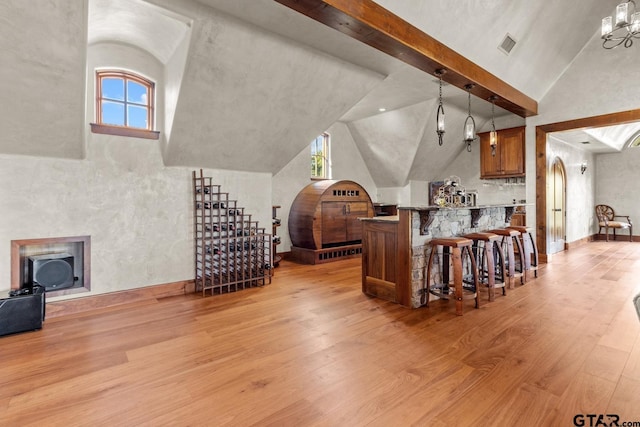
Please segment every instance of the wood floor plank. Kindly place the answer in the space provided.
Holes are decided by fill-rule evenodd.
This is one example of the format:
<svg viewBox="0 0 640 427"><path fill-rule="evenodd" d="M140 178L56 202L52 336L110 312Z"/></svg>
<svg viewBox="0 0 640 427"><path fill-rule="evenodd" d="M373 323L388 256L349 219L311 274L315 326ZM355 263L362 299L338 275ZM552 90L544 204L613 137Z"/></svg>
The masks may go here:
<svg viewBox="0 0 640 427"><path fill-rule="evenodd" d="M522 384L518 388L504 396L504 398L493 407L486 410L483 416L477 421L475 425L489 426L545 426L544 422L547 414L557 406L558 397L550 393L527 384Z"/></svg>
<svg viewBox="0 0 640 427"><path fill-rule="evenodd" d="M579 373L572 381L570 385L558 401L554 409L548 413L544 420L540 425L559 426L567 426L574 425L573 421L575 416L579 414L606 414L608 405L616 387L616 383L602 378L585 373Z"/></svg>
<svg viewBox="0 0 640 427"><path fill-rule="evenodd" d="M538 277L489 303L482 289L482 308L465 307L465 316L456 316L453 302L439 301L426 308L412 310L362 294L360 258L313 266L300 265L283 260L271 285L205 298L197 294L147 300L45 320L43 330L0 338L0 426L82 425L103 426L124 425L309 426L416 425L443 426L572 425L575 414L618 412L627 421L637 420L640 403L640 325L629 300L640 291L640 244L624 242L593 242L554 256L552 264L540 266Z"/></svg>
<svg viewBox="0 0 640 427"><path fill-rule="evenodd" d="M640 333L636 338L635 342L623 371L623 375L629 378L640 381Z"/></svg>
<svg viewBox="0 0 640 427"><path fill-rule="evenodd" d="M640 409L638 406L638 396L640 396L640 380L630 378L623 376L618 383L607 409L606 413L619 415L621 423L627 421L640 423Z"/></svg>
<svg viewBox="0 0 640 427"><path fill-rule="evenodd" d="M629 352L624 351L601 345L597 345L589 355L582 369L585 373L605 379L609 380L615 383L619 380L620 376L629 356Z"/></svg>

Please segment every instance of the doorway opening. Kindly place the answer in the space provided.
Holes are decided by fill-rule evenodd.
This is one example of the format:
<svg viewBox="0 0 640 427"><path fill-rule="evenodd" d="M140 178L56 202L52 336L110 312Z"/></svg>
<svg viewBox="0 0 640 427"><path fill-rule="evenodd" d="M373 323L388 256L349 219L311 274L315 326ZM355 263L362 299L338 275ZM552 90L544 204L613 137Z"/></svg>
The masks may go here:
<svg viewBox="0 0 640 427"><path fill-rule="evenodd" d="M555 123L544 125L536 126L536 238L541 262L547 262L550 255L549 240L549 227L547 215L549 207L547 192L548 167L550 167L547 160L547 133L579 129L601 127L634 122L640 120L640 109L632 110Z"/></svg>
<svg viewBox="0 0 640 427"><path fill-rule="evenodd" d="M548 197L550 208L548 214L549 253L554 254L565 250L566 232L566 169L561 159L556 156L551 165L548 178L550 193Z"/></svg>

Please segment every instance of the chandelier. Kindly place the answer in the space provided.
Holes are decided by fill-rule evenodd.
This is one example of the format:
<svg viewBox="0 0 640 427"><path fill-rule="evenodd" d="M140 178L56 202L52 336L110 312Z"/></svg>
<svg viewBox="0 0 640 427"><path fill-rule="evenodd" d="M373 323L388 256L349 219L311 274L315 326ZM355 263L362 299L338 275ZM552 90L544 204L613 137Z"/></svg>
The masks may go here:
<svg viewBox="0 0 640 427"><path fill-rule="evenodd" d="M616 7L614 23L614 16L609 16L602 19L601 36L603 40L603 47L606 49L612 49L618 46L622 45L626 48L630 47L633 43L633 38L640 38L640 12L636 12L636 6L634 0L627 0Z"/></svg>

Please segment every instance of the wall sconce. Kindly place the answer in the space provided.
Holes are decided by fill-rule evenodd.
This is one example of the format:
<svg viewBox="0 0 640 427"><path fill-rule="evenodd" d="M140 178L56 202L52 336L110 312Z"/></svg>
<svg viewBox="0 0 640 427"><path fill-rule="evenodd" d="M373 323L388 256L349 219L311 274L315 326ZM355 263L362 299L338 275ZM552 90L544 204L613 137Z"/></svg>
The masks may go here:
<svg viewBox="0 0 640 427"><path fill-rule="evenodd" d="M587 169L587 163L582 163L580 167L581 174L584 174Z"/></svg>

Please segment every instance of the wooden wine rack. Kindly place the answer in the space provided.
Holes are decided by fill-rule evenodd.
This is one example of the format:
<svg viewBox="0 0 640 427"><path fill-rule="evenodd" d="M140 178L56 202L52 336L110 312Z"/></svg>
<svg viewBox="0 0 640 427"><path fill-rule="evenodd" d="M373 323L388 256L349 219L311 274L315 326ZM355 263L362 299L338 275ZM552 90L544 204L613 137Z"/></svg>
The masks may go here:
<svg viewBox="0 0 640 427"><path fill-rule="evenodd" d="M228 193L221 192L221 186L212 184L212 178L203 176L203 170L192 172L193 184L195 244L195 290L206 296L208 290L212 294L220 294L263 285L270 283L273 263L272 252L272 238L264 229L245 212L243 207L239 207L236 200L230 200Z"/></svg>

